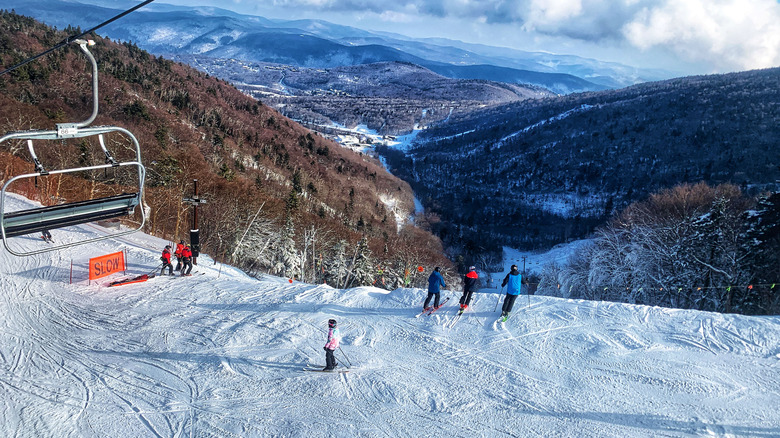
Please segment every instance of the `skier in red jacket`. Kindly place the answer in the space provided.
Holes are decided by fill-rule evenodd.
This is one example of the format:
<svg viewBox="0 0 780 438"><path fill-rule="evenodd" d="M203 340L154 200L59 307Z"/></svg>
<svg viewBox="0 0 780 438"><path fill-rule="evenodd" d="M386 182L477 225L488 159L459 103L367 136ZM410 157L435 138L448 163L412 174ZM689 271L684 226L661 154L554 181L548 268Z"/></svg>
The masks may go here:
<svg viewBox="0 0 780 438"><path fill-rule="evenodd" d="M176 271L180 271L181 270L182 262L182 252L185 246L186 246L184 240L180 240L180 242L176 245L176 249L174 253L176 257L177 261L177 265L175 269Z"/></svg>
<svg viewBox="0 0 780 438"><path fill-rule="evenodd" d="M476 272L476 268L473 266L471 266L468 273L464 276L464 289L462 297L460 299L460 313L463 313L468 307L472 298L473 293L476 289L478 281L478 276Z"/></svg>
<svg viewBox="0 0 780 438"><path fill-rule="evenodd" d="M181 271L181 276L190 275L192 268L192 253L189 247L185 245L182 251L182 261L183 265Z"/></svg>
<svg viewBox="0 0 780 438"><path fill-rule="evenodd" d="M162 266L160 276L164 275L164 270L165 272L166 266L169 270L169 275L173 275L173 267L171 261L171 246L167 244L162 252L161 260L163 264Z"/></svg>

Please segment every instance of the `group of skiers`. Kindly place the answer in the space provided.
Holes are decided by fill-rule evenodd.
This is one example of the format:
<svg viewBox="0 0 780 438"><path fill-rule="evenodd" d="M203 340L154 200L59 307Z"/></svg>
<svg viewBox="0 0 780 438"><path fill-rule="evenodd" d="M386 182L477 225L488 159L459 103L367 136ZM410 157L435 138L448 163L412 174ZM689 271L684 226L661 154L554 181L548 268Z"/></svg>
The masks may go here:
<svg viewBox="0 0 780 438"><path fill-rule="evenodd" d="M511 269L502 282L502 288L506 286L507 291L502 308L501 318L505 321L511 311L517 297L521 293L523 281L522 276L516 265L512 265ZM329 319L327 341L323 348L326 353L326 365L322 371L333 371L338 365L335 358L335 350L339 347L340 335L336 319ZM440 301L441 288L447 287L439 267L435 267L428 279L428 294L423 305L424 311L431 310L430 304L433 299L433 308L436 309L443 305ZM473 294L476 290L479 277L474 266L470 266L464 277L464 286L463 293L459 301L461 314L467 309L470 304Z"/></svg>
<svg viewBox="0 0 780 438"><path fill-rule="evenodd" d="M522 289L522 277L516 265L512 265L511 269L502 282L502 288L506 286L507 291L502 308L502 318L506 319L512 310L514 303ZM429 304L433 298L433 308L440 308L440 296L441 288L446 286L439 267L436 267L428 279L428 295L423 305L423 312L430 309ZM467 309L470 304L473 294L476 290L479 278L475 266L470 266L468 271L464 277L464 284L463 293L459 301L459 313L461 314Z"/></svg>
<svg viewBox="0 0 780 438"><path fill-rule="evenodd" d="M505 321L509 315L517 298L522 292L523 278L516 265L512 265L510 271L505 277L502 283L502 288L507 287L502 309L501 319ZM439 267L436 267L428 278L428 294L423 305L424 311L431 310L430 304L433 299L433 308L436 309L443 305L440 301L441 288L447 287ZM324 348L326 355L326 365L323 371L333 371L338 365L335 358L335 350L339 347L340 335L336 320L331 318L328 322L329 330ZM460 309L458 313L462 314L470 304L473 294L476 290L479 277L474 266L470 266L464 277L464 284L463 293L459 301Z"/></svg>
<svg viewBox="0 0 780 438"><path fill-rule="evenodd" d="M192 259L193 255L189 246L185 244L184 240L180 240L180 242L176 245L176 249L173 254L176 257L177 261L176 271L181 271L181 276L190 275L192 268ZM174 275L174 269L171 260L171 246L167 244L162 252L161 260L163 264L161 270L160 275L164 275L165 270L167 267L169 271L168 275Z"/></svg>

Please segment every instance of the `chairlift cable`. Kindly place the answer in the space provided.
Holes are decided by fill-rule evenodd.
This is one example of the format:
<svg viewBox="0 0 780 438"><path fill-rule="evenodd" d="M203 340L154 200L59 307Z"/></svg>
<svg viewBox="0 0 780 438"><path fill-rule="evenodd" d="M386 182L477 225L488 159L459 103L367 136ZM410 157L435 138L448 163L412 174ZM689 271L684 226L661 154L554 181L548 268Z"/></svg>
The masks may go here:
<svg viewBox="0 0 780 438"><path fill-rule="evenodd" d="M118 19L154 1L155 0L145 0L144 2L133 7L94 27L75 36L68 37L53 47L45 51L11 67L1 72L0 75L1 76L27 64L51 52L71 43L72 42L104 26L109 24Z"/></svg>

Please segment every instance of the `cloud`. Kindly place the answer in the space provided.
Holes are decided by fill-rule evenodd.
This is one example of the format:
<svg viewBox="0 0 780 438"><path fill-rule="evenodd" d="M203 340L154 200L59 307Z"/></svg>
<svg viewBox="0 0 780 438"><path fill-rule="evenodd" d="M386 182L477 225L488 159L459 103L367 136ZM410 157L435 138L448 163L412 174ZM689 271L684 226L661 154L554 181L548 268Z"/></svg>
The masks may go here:
<svg viewBox="0 0 780 438"><path fill-rule="evenodd" d="M775 0L688 0L684 2L670 1L657 7L644 9L630 22L624 26L623 31L628 41L638 48L665 47L686 60L706 62L714 66L714 71L750 69L780 66L780 4Z"/></svg>
<svg viewBox="0 0 780 438"><path fill-rule="evenodd" d="M272 0L273 6L303 10L347 13L372 14L377 20L400 23L424 23L426 19L447 20L462 23L466 22L485 27L493 25L513 28L531 38L540 35L602 45L629 46L642 50L664 51L675 55L685 62L709 65L715 71L780 66L780 3L775 0L486 0ZM468 40L467 32L462 38Z"/></svg>

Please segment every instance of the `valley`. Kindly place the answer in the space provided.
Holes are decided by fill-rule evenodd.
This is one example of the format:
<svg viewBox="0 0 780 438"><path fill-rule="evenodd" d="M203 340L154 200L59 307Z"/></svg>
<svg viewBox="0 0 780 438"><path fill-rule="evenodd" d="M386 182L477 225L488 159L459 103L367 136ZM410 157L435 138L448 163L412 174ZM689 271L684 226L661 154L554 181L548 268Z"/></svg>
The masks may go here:
<svg viewBox="0 0 780 438"><path fill-rule="evenodd" d="M382 135L398 136L441 122L454 115L465 115L484 108L529 99L538 99L555 96L551 91L538 87L479 80L451 79L414 64L398 62L384 62L325 69L299 67L288 65L248 62L235 59L217 59L200 56L175 56L175 60L191 65L211 75L227 80L242 91L275 108L288 117L312 129L326 133L328 129L335 129L337 124L349 127L364 125Z"/></svg>

